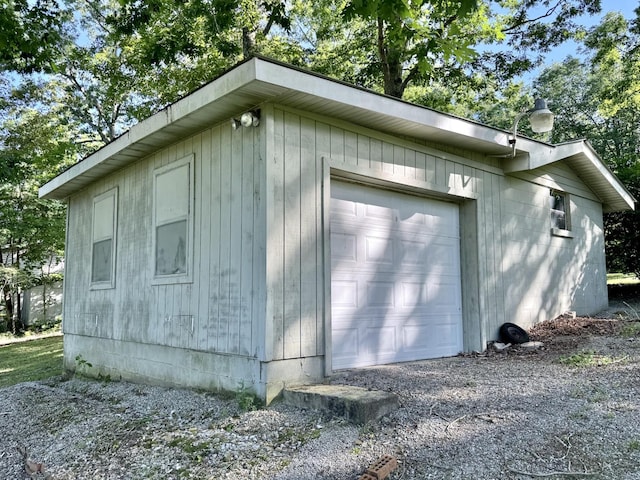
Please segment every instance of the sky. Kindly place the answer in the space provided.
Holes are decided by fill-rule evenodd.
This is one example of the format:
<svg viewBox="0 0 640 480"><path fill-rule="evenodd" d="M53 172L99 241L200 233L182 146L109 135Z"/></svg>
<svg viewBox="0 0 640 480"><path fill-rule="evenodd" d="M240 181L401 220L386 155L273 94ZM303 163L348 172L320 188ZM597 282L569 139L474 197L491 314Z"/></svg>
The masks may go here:
<svg viewBox="0 0 640 480"><path fill-rule="evenodd" d="M588 28L597 25L606 14L613 11L622 13L626 19L631 19L635 18L635 14L634 10L640 6L640 0L601 0L602 12L598 16L585 15L577 19L576 22L583 25ZM553 63L562 61L568 56L579 56L578 45L573 41L565 43L551 52L545 65L543 66L532 75L535 76L547 66Z"/></svg>

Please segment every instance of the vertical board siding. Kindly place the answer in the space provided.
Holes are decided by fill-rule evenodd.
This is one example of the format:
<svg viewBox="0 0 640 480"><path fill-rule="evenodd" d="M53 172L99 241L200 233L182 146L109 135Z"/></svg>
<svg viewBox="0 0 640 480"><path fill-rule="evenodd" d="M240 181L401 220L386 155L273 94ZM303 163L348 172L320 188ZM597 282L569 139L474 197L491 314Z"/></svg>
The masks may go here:
<svg viewBox="0 0 640 480"><path fill-rule="evenodd" d="M226 332L222 334L227 338L226 345L221 345L221 351L238 354L240 349L240 318L243 307L241 303L242 241L242 180L243 156L242 147L244 138L248 131L243 128L238 130L224 129L222 141L223 146L230 145L231 149L227 154L225 163L228 167L229 182L225 190L228 204L228 212L225 219L227 248L227 271L223 273L223 277L226 281L225 290L226 299L224 303L226 315L221 319L226 326ZM228 134L232 138L225 138Z"/></svg>
<svg viewBox="0 0 640 480"><path fill-rule="evenodd" d="M273 147L268 153L267 189L271 194L268 200L268 297L272 335L265 340L272 343L273 359L305 357L324 353L324 281L323 234L322 207L322 161L329 158L334 166L345 165L368 169L374 178L380 173L391 174L399 179L421 180L441 187L478 194L479 213L476 219L482 246L491 252L481 259L481 277L484 281L480 302L488 308L493 321L504 321L504 304L500 290L503 284L500 268L502 242L500 238L501 198L492 189L501 187L501 176L412 148L400 142L396 143L349 131L332 124L306 118L299 114L275 107L273 111ZM490 322L483 316L483 322Z"/></svg>
<svg viewBox="0 0 640 480"><path fill-rule="evenodd" d="M257 134L255 129L243 129L244 140L242 144L242 171L240 179L242 193L241 198L240 259L240 266L239 301L240 309L238 319L238 353L245 356L251 356L254 352L254 341L252 324L254 316L253 305L254 286L253 282L254 278L253 274L254 262L244 259L253 259L253 245L255 241L254 225L254 168L256 153L255 147Z"/></svg>
<svg viewBox="0 0 640 480"><path fill-rule="evenodd" d="M254 165L259 152L254 146L256 131L252 129L233 131L226 125L212 128L153 154L146 158L95 183L69 199L69 230L67 250L67 288L65 300L65 332L117 340L255 357L262 353L261 345L255 334L260 301L254 298L255 262L253 252L261 250L255 246L255 230L263 227L263 220L254 214L255 197L260 195ZM193 225L191 229L193 254L192 282L152 285L154 253L152 247L153 174L155 169L187 156L194 155ZM118 187L118 209L115 289L90 290L92 203L94 197L107 190ZM90 352L84 356L90 362Z"/></svg>
<svg viewBox="0 0 640 480"><path fill-rule="evenodd" d="M525 318L530 323L558 313L558 308L591 309L603 299L604 250L600 204L569 168L559 165L511 177L499 174L499 161L449 147L440 157L434 146L354 131L270 105L263 107L263 127L233 131L228 125L219 125L177 143L99 181L69 199L68 234L64 313L66 333L259 358L266 361L315 356L325 354L325 260L323 201L323 160L330 159L332 166L354 167L370 176L424 182L440 192L464 192L476 200L460 200L473 225L465 225L465 238L477 240L472 264L478 282L467 282L474 286L472 328L482 338L475 342L465 333L468 346L494 338L500 324ZM189 155L194 154L193 282L153 285L153 170ZM92 213L93 197L118 187L118 215L115 289L90 290ZM572 240L549 235L548 188L557 184L571 194ZM446 151L468 158L469 162L447 155ZM559 283L558 278L569 273L572 280Z"/></svg>
<svg viewBox="0 0 640 480"><path fill-rule="evenodd" d="M209 238L208 255L203 257L201 261L209 260L209 283L203 277L202 282L208 283L209 291L207 319L208 319L207 340L208 349L214 351L218 350L218 342L221 329L220 322L220 315L221 293L220 289L221 279L221 270L220 266L221 258L221 229L222 181L222 171L221 167L222 161L221 131L219 127L214 130L211 141L211 161L209 161L211 197L208 208L210 212L209 221Z"/></svg>
<svg viewBox="0 0 640 480"><path fill-rule="evenodd" d="M195 263L198 263L198 273L193 277L198 279L197 304L198 314L196 318L197 324L195 328L195 342L193 348L197 350L209 350L208 337L210 332L209 291L211 282L210 269L211 244L212 202L211 174L212 166L212 130L208 130L202 133L201 141L197 143L200 155L196 154L196 158L210 159L210 161L196 162L195 191L200 193L195 195L195 203L196 225L201 225L199 234L195 237L196 243L194 255Z"/></svg>
<svg viewBox="0 0 640 480"><path fill-rule="evenodd" d="M284 275L284 175L284 147L285 141L284 126L284 112L277 110L273 113L272 152L267 152L269 162L267 166L267 249L266 253L267 263L267 321L270 325L270 333L265 340L271 344L265 348L272 353L268 359L278 360L284 358L284 308L285 298Z"/></svg>
<svg viewBox="0 0 640 480"><path fill-rule="evenodd" d="M520 178L508 178L504 190L505 197L502 226L503 236L507 246L503 260L505 309L510 316L526 326L554 317L568 310L592 313L606 306L606 269L604 259L604 241L602 223L602 208L600 203L581 196L585 187L579 184L566 169L554 166L548 172L538 172L537 179L545 179L544 184L530 183ZM550 226L549 196L550 192L549 179L562 186L570 194L571 239L551 235Z"/></svg>
<svg viewBox="0 0 640 480"><path fill-rule="evenodd" d="M301 266L302 256L301 247L302 227L301 223L302 209L301 184L301 129L299 116L285 112L284 121L286 132L286 140L284 144L284 214L284 290L285 294L283 327L284 329L283 358L297 358L301 356Z"/></svg>
<svg viewBox="0 0 640 480"><path fill-rule="evenodd" d="M318 208L322 201L320 190L315 187L321 182L318 173L318 167L321 163L315 161L315 122L302 118L301 123L301 148L300 152L301 162L300 175L301 179L300 218L300 279L300 356L305 357L320 354L317 348L318 322L322 322L322 314L318 312L318 281L322 282L318 275L322 265L322 258L317 256L319 243L317 240L322 231L322 226L319 222L321 210Z"/></svg>

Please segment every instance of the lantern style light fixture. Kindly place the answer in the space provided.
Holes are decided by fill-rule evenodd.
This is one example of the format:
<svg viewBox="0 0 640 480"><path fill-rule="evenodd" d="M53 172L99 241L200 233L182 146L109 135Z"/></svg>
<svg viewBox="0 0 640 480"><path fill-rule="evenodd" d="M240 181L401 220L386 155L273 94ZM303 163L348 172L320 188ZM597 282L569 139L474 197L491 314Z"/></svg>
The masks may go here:
<svg viewBox="0 0 640 480"><path fill-rule="evenodd" d="M512 146L512 157L515 157L516 151L517 129L519 121L525 116L529 116L529 122L534 133L543 133L551 131L553 129L554 119L554 114L548 109L546 100L542 99L535 99L535 103L533 108L519 114L515 118L513 126L513 137L508 141Z"/></svg>
<svg viewBox="0 0 640 480"><path fill-rule="evenodd" d="M240 119L234 118L231 119L231 126L233 130L238 130L241 126L246 128L253 127L257 127L260 123L260 110L252 110L244 113L240 116Z"/></svg>

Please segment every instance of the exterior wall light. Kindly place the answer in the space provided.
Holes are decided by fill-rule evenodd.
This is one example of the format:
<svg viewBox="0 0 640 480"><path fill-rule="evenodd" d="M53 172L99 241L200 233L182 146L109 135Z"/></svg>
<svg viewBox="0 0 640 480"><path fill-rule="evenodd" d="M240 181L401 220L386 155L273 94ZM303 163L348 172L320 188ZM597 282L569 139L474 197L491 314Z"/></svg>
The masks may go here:
<svg viewBox="0 0 640 480"><path fill-rule="evenodd" d="M515 157L516 151L517 127L520 120L524 117L528 115L532 131L536 133L543 133L551 131L553 129L554 119L554 114L548 109L546 100L542 99L536 99L533 108L517 115L514 121L513 130L513 138L508 141L512 146L512 157Z"/></svg>
<svg viewBox="0 0 640 480"><path fill-rule="evenodd" d="M252 110L241 114L240 119L234 118L231 119L231 126L233 130L237 130L242 126L246 128L251 127L257 127L260 123L260 110Z"/></svg>
<svg viewBox="0 0 640 480"><path fill-rule="evenodd" d="M240 120L242 126L247 127L252 127L250 126L257 127L260 122L259 111L250 111L242 114Z"/></svg>

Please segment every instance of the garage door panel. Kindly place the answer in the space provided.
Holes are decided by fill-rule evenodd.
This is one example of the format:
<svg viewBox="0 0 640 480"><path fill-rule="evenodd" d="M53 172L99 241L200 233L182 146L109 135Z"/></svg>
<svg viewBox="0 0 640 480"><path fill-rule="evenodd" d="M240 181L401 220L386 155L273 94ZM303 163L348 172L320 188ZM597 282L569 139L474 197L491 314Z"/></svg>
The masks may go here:
<svg viewBox="0 0 640 480"><path fill-rule="evenodd" d="M462 349L458 214L457 205L357 185L332 182L331 219L332 332L333 364L336 369L454 355Z"/></svg>
<svg viewBox="0 0 640 480"><path fill-rule="evenodd" d="M335 338L332 343L334 352L333 357L333 364L342 366L337 368L341 368L354 362L357 358L361 349L358 328L353 327L349 328L344 328L338 327L333 330L335 333Z"/></svg>
<svg viewBox="0 0 640 480"><path fill-rule="evenodd" d="M358 203L352 200L349 200L335 196L333 191L330 209L332 216L343 215L347 217L353 217L357 216ZM337 195L337 191L334 193Z"/></svg>
<svg viewBox="0 0 640 480"><path fill-rule="evenodd" d="M368 281L366 284L366 305L372 307L392 307L396 305L395 292L395 283L392 281Z"/></svg>
<svg viewBox="0 0 640 480"><path fill-rule="evenodd" d="M367 204L362 206L361 212L361 216L368 220L381 221L388 223L392 222L395 218L394 209L386 206L375 205L371 204ZM372 197L369 201L375 200Z"/></svg>
<svg viewBox="0 0 640 480"><path fill-rule="evenodd" d="M357 262L357 236L354 234L341 233L337 232L332 232L331 236L332 260L333 263L338 262Z"/></svg>
<svg viewBox="0 0 640 480"><path fill-rule="evenodd" d="M427 350L435 352L457 346L455 340L459 334L458 319L454 317L450 317L447 321L451 323L433 321L420 325L406 325L401 328L404 347L405 352L420 352Z"/></svg>
<svg viewBox="0 0 640 480"><path fill-rule="evenodd" d="M371 234L366 234L343 233L339 231L332 231L331 237L332 263L334 267L338 267L341 262L359 262L359 268L376 270L380 268L387 272L396 272L398 264L404 267L413 268L423 271L427 265L430 270L437 269L441 272L449 271L453 274L458 274L459 268L458 254L456 246L437 238L426 236L419 238L413 237L402 240L383 236L383 232L375 231Z"/></svg>
<svg viewBox="0 0 640 480"><path fill-rule="evenodd" d="M398 345L396 339L396 328L392 326L377 326L373 325L364 329L364 334L365 344L364 355L369 358L374 359L381 355L384 356L394 355L398 348Z"/></svg>
<svg viewBox="0 0 640 480"><path fill-rule="evenodd" d="M370 235L364 235L364 261L369 264L378 264L393 265L394 261L394 254L393 241L387 237Z"/></svg>
<svg viewBox="0 0 640 480"><path fill-rule="evenodd" d="M348 280L332 279L331 286L332 308L342 309L349 308L354 309L358 308L358 282L354 280Z"/></svg>
<svg viewBox="0 0 640 480"><path fill-rule="evenodd" d="M424 271L424 267L435 268L439 267L444 268L455 269L454 272L459 272L456 247L437 239L429 238L413 239L399 241L396 258L396 262L402 266L412 266L417 267Z"/></svg>

